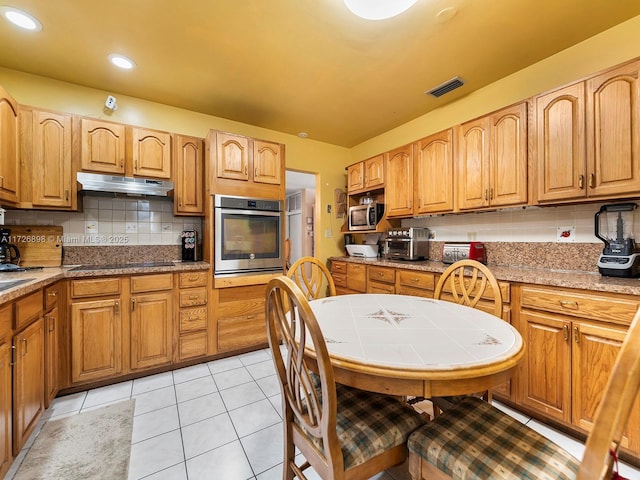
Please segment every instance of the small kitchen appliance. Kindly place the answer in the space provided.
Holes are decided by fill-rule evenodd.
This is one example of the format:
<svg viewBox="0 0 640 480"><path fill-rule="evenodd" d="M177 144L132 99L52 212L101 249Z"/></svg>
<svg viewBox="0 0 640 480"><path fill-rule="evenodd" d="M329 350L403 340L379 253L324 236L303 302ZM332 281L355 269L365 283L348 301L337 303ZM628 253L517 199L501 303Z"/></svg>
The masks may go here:
<svg viewBox="0 0 640 480"><path fill-rule="evenodd" d="M623 203L617 204L603 205L595 215L595 236L605 243L603 251L598 260L598 268L601 275L606 276L630 278L640 276L640 249L634 239L634 220L637 203Z"/></svg>
<svg viewBox="0 0 640 480"><path fill-rule="evenodd" d="M423 260L429 258L429 232L428 228L416 227L401 227L401 228L388 229L385 241L385 256L390 259L411 260Z"/></svg>
<svg viewBox="0 0 640 480"><path fill-rule="evenodd" d="M15 244L10 243L11 235L11 230L2 228L4 229L0 229L0 265L5 264L18 264L20 259L20 252L18 248Z"/></svg>
<svg viewBox="0 0 640 480"><path fill-rule="evenodd" d="M194 230L186 230L181 233L181 257L182 261L195 261L199 260L198 244L197 239L197 232Z"/></svg>
<svg viewBox="0 0 640 480"><path fill-rule="evenodd" d="M481 242L453 242L444 244L443 249L442 262L448 264L452 264L460 260L468 259L477 261L486 264L486 252L485 245Z"/></svg>

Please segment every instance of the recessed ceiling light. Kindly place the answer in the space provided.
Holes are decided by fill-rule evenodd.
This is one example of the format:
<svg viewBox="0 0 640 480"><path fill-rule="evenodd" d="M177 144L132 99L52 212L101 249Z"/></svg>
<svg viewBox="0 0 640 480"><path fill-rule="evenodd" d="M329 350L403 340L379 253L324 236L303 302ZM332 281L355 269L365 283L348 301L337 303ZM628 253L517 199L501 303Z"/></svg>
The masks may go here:
<svg viewBox="0 0 640 480"><path fill-rule="evenodd" d="M404 12L416 3L417 0L344 0L345 4L350 11L359 17L370 20L378 20L390 18Z"/></svg>
<svg viewBox="0 0 640 480"><path fill-rule="evenodd" d="M132 60L124 56L117 54L110 54L108 58L112 64L122 69L126 69L127 70L132 69L137 65Z"/></svg>
<svg viewBox="0 0 640 480"><path fill-rule="evenodd" d="M308 133L306 132L302 132L298 133L298 135L299 137L305 139L303 138L308 138Z"/></svg>
<svg viewBox="0 0 640 480"><path fill-rule="evenodd" d="M42 30L42 25L36 18L24 11L8 6L0 6L0 13L11 23L21 28L32 31L38 31Z"/></svg>

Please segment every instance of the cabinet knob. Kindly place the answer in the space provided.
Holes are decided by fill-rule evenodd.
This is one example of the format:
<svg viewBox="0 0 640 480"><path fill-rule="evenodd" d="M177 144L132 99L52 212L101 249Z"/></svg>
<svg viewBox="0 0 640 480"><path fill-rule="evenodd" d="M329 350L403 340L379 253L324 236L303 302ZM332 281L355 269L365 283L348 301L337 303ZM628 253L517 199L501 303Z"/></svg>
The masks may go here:
<svg viewBox="0 0 640 480"><path fill-rule="evenodd" d="M579 343L579 330L578 326L575 326L573 327L574 331L574 339L575 343Z"/></svg>
<svg viewBox="0 0 640 480"><path fill-rule="evenodd" d="M579 175L578 180L578 185L579 189L584 189L584 175Z"/></svg>
<svg viewBox="0 0 640 480"><path fill-rule="evenodd" d="M591 173L589 177L589 187L591 188L595 188L595 174Z"/></svg>
<svg viewBox="0 0 640 480"><path fill-rule="evenodd" d="M563 325L563 337L565 341L568 341L569 339L569 328L567 324Z"/></svg>

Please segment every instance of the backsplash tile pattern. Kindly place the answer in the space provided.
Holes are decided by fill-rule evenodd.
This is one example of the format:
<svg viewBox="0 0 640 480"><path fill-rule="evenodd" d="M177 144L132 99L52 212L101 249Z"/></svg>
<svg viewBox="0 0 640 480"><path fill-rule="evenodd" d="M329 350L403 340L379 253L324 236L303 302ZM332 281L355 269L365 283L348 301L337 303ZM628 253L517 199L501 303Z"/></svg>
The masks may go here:
<svg viewBox="0 0 640 480"><path fill-rule="evenodd" d="M63 227L63 247L92 246L176 245L180 245L180 235L183 230L196 230L200 236L202 232L202 220L198 217L177 217L173 215L173 202L168 199L137 199L84 196L83 201L83 212L61 212L26 210L7 210L5 217L5 225L45 225L58 225Z"/></svg>

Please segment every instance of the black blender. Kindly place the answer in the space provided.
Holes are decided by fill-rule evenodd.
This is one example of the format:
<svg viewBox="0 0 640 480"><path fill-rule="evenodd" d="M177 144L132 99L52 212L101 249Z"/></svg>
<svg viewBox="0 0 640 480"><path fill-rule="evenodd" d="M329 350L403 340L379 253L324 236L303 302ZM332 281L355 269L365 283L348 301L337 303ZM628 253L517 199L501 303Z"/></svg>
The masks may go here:
<svg viewBox="0 0 640 480"><path fill-rule="evenodd" d="M595 236L605 243L604 249L598 260L598 267L601 275L606 276L630 278L640 276L640 251L634 239L634 213L638 206L634 203L620 203L622 204L603 205L595 215Z"/></svg>

